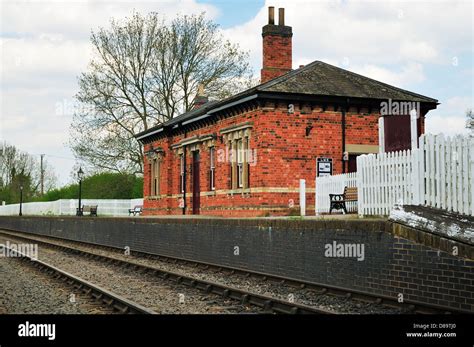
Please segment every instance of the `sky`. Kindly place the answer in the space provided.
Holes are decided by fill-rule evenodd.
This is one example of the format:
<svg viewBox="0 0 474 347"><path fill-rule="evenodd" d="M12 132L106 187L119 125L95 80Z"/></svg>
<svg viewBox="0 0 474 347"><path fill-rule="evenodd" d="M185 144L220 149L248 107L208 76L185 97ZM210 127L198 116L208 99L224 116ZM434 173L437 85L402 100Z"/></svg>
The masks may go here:
<svg viewBox="0 0 474 347"><path fill-rule="evenodd" d="M91 56L90 33L100 27L107 27L111 17L121 19L129 16L134 10L144 14L153 11L171 19L174 15L206 12L206 16L219 24L224 36L250 53L250 61L257 78L261 67L262 55L261 27L267 23L267 6L284 7L286 12L286 24L293 27L293 68L318 60L439 100L438 110L430 111L426 120L426 132L452 134L465 133L465 111L473 106L474 94L473 1L367 1L345 0L322 1L276 0L187 0L109 1L105 0L73 1L18 1L0 0L0 139L36 156L43 153L47 161L54 167L60 186L70 182L70 173L75 163L73 154L67 145L75 95L77 91L77 76L86 69Z"/></svg>

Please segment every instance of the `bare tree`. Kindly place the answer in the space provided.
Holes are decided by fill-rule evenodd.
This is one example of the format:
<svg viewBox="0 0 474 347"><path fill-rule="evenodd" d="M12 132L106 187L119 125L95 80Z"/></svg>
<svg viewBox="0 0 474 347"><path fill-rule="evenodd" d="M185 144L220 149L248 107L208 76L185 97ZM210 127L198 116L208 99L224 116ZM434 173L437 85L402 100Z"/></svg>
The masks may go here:
<svg viewBox="0 0 474 347"><path fill-rule="evenodd" d="M4 143L0 145L0 196L0 200L4 199L11 203L18 200L19 187L23 185L25 197L30 197L39 195L40 191L41 177L41 167L38 159L28 153L18 150L15 146ZM57 180L54 170L46 160L43 164L44 180L44 186L46 191L56 187Z"/></svg>
<svg viewBox="0 0 474 347"><path fill-rule="evenodd" d="M249 86L251 73L246 52L241 52L238 46L224 39L217 26L202 15L196 16L179 16L170 23L165 23L155 12L145 16L135 13L123 22L112 20L109 29L102 28L92 33L91 40L95 53L86 73L80 74L77 98L80 106L74 117L71 127L70 145L78 158L96 168L122 172L143 173L143 148L133 137L139 132L161 123L191 109L199 84L203 85L211 98L220 99Z"/></svg>
<svg viewBox="0 0 474 347"><path fill-rule="evenodd" d="M35 163L34 159L30 155L25 152L21 152L14 146L5 143L1 145L0 152L0 184L5 187L9 185L13 181L16 176L21 174L30 176L35 170Z"/></svg>

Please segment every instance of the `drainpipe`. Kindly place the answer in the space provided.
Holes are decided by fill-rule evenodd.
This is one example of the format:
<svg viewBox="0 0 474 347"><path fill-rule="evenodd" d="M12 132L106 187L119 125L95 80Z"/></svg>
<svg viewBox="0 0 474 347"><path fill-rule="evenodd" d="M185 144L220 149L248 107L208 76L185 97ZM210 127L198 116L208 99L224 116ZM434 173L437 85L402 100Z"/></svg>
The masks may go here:
<svg viewBox="0 0 474 347"><path fill-rule="evenodd" d="M346 162L344 159L344 154L346 150L346 141L345 137L346 123L346 111L347 103L348 103L346 100L346 104L342 106L341 112L342 116L341 124L342 136L342 173L346 173Z"/></svg>
<svg viewBox="0 0 474 347"><path fill-rule="evenodd" d="M182 214L185 215L186 213L186 187L187 173L186 154L187 156L186 149L186 145L184 145L183 148L183 167L184 165L183 172L183 209ZM185 139L187 136L187 132L185 132Z"/></svg>

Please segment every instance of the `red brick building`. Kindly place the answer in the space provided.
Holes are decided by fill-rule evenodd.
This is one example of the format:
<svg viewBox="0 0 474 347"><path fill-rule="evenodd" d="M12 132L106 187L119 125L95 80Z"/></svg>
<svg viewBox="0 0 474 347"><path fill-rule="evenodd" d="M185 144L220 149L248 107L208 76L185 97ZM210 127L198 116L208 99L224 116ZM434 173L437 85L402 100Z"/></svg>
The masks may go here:
<svg viewBox="0 0 474 347"><path fill-rule="evenodd" d="M379 123L381 103L390 100L401 102L415 102L419 105L418 132L423 133L425 114L436 107L437 100L391 86L319 61L292 71L292 28L284 24L284 9L279 9L279 24L274 23L273 8L269 8L269 24L263 26L263 67L261 71L261 84L222 101L211 101L160 125L139 134L136 138L143 143L146 155L144 165L144 215L176 214L197 214L231 216L289 215L299 204L299 179L306 179L308 214L314 214L314 194L317 159L332 164L332 174L355 171L356 156L365 153L379 152L379 125L382 124L384 147L393 149L410 148L410 115L388 116L384 123Z"/></svg>

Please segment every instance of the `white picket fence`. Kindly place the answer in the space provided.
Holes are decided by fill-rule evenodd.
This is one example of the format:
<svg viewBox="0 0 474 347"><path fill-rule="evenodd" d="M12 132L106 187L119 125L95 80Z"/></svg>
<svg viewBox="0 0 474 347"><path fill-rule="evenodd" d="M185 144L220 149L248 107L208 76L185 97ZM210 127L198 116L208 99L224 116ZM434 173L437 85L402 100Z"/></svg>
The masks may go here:
<svg viewBox="0 0 474 347"><path fill-rule="evenodd" d="M412 204L429 206L467 215L474 215L474 140L466 136L446 137L442 135L422 135L419 140L419 148L412 151L407 151L366 155L357 158L358 174L357 178L358 196L358 209L360 215L388 215L395 204L406 205Z"/></svg>
<svg viewBox="0 0 474 347"><path fill-rule="evenodd" d="M329 193L342 193L344 186L358 186L358 201L356 207L351 207L351 211L358 210L359 215L388 215L393 208L395 204L406 205L412 204L429 206L466 215L474 215L474 139L467 136L446 137L442 134L438 135L428 135L420 136L418 149L396 152L362 155L357 158L357 174L347 174L316 178L316 214L329 212Z"/></svg>
<svg viewBox="0 0 474 347"><path fill-rule="evenodd" d="M420 182L422 170L419 170L419 150L409 151L382 153L375 155L373 154L360 156L357 159L358 211L360 215L388 215L395 204L405 205L412 204L418 205L420 202L420 190L422 186Z"/></svg>
<svg viewBox="0 0 474 347"><path fill-rule="evenodd" d="M350 173L348 174L342 174L330 176L317 177L316 182L316 214L324 213L328 213L330 208L330 203L329 194L342 194L344 191L344 187L357 187L357 178L356 173ZM346 206L348 212L357 212L357 202L348 202Z"/></svg>
<svg viewBox="0 0 474 347"><path fill-rule="evenodd" d="M75 215L78 204L78 199L62 199L57 201L45 202L30 202L22 204L22 215ZM81 199L81 205L98 205L98 216L128 216L128 210L137 205L143 205L143 199ZM0 206L0 215L19 215L20 204L11 204Z"/></svg>
<svg viewBox="0 0 474 347"><path fill-rule="evenodd" d="M423 176L425 185L421 203L430 206L467 215L474 215L474 138L465 136L463 137L446 138L443 136L425 136L420 139L420 150L424 155L425 170Z"/></svg>

